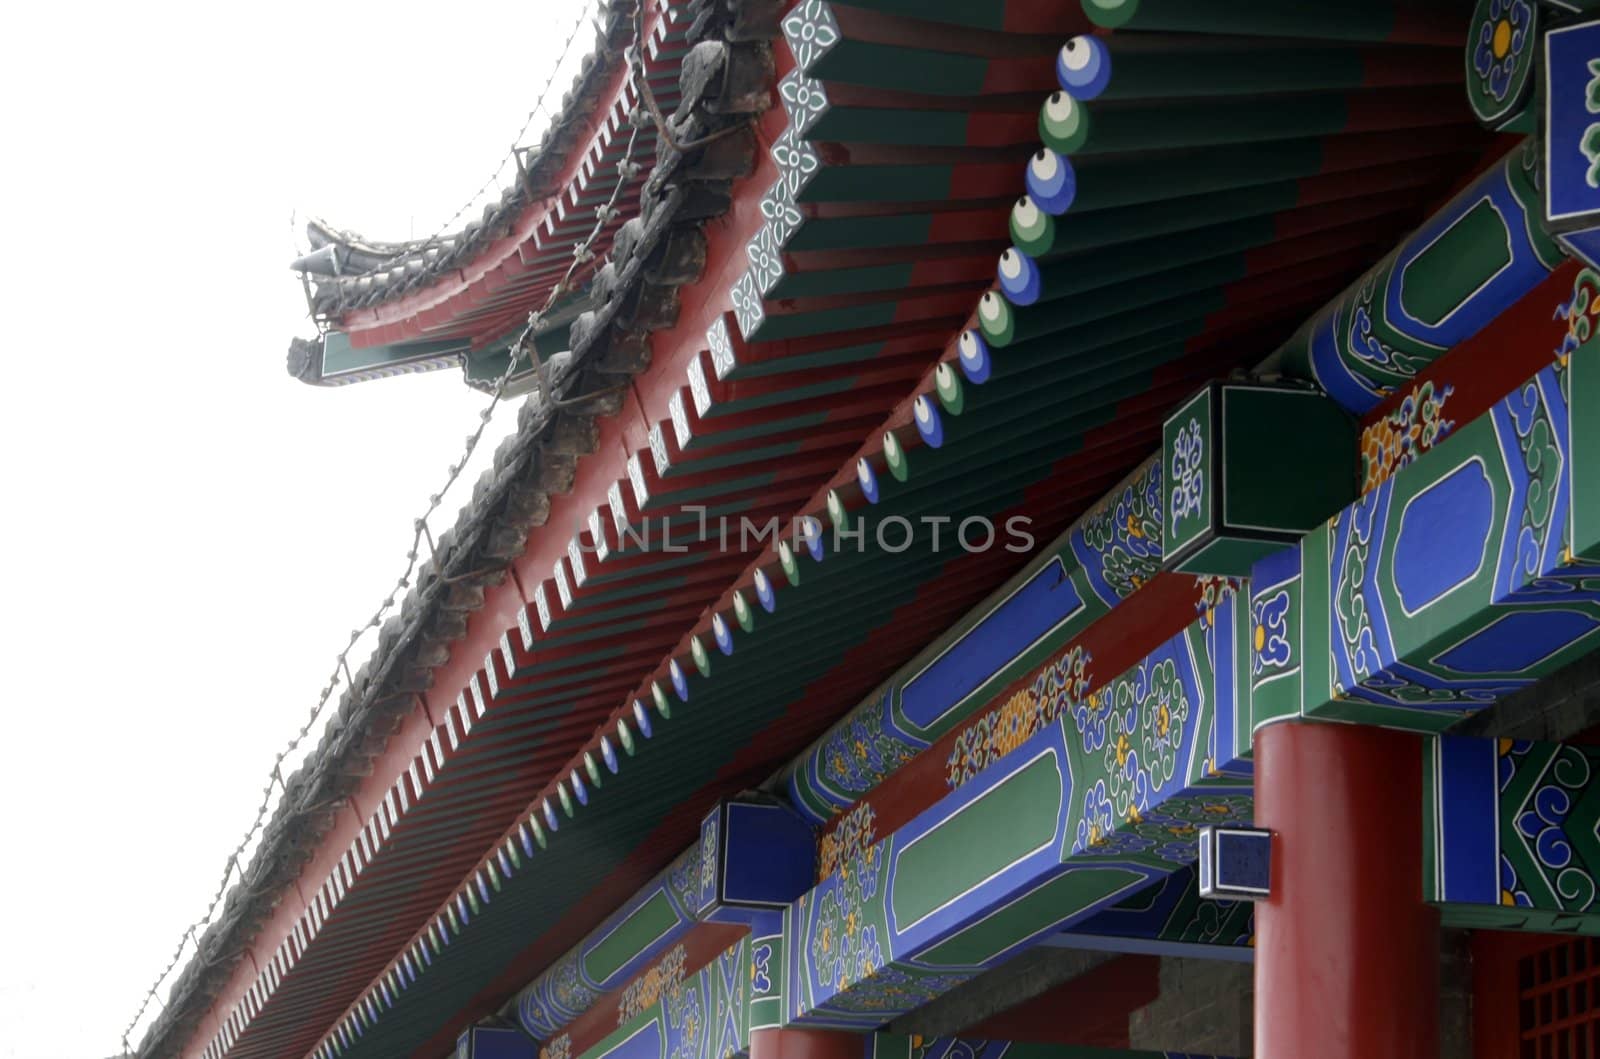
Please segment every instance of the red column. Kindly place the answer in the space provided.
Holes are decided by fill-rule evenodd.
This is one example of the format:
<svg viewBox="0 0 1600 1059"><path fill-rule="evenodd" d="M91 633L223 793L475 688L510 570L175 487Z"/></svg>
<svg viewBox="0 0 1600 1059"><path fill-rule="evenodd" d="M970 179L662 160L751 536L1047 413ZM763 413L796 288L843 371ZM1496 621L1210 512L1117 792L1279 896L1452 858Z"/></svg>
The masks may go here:
<svg viewBox="0 0 1600 1059"><path fill-rule="evenodd" d="M1256 907L1255 1052L1257 1059L1413 1059L1438 1055L1439 925L1437 912L1422 903L1422 751L1419 737L1380 729L1331 724L1287 723L1263 728L1254 741L1256 825L1273 831L1271 898Z"/></svg>
<svg viewBox="0 0 1600 1059"><path fill-rule="evenodd" d="M756 1030L750 1033L749 1059L866 1059L866 1048L872 1036L845 1032L787 1028Z"/></svg>

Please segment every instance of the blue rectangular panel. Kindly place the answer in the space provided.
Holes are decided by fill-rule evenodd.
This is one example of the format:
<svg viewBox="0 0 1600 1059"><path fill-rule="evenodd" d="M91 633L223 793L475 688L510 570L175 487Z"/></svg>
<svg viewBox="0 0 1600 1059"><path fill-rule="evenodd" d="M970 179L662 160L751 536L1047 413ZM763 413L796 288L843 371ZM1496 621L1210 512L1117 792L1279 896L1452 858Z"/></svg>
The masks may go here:
<svg viewBox="0 0 1600 1059"><path fill-rule="evenodd" d="M901 696L902 711L909 722L926 732L1005 666L1085 607L1082 598L1059 558L1045 566L905 684Z"/></svg>
<svg viewBox="0 0 1600 1059"><path fill-rule="evenodd" d="M1546 208L1550 221L1572 221L1600 215L1600 85L1600 76L1590 64L1600 64L1600 21L1550 31L1545 38Z"/></svg>
<svg viewBox="0 0 1600 1059"><path fill-rule="evenodd" d="M1435 807L1441 850L1439 861L1440 881L1439 892L1444 901L1499 905L1499 853L1494 822L1499 815L1497 740L1444 736L1435 740L1433 748L1439 791Z"/></svg>

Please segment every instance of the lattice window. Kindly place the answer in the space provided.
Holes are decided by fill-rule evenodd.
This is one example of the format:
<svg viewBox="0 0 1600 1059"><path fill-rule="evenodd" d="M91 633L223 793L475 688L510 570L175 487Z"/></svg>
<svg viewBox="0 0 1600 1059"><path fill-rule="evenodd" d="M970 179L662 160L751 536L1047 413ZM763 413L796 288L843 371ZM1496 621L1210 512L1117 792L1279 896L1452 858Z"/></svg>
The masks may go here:
<svg viewBox="0 0 1600 1059"><path fill-rule="evenodd" d="M1600 1059L1600 938L1569 941L1524 958L1519 962L1519 1017L1522 1059Z"/></svg>

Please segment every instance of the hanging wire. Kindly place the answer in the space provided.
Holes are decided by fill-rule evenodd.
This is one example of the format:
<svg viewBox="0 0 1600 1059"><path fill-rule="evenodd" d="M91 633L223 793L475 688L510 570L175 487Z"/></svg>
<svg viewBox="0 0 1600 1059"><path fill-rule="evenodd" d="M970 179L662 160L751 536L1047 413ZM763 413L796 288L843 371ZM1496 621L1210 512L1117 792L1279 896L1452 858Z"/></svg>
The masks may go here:
<svg viewBox="0 0 1600 1059"><path fill-rule="evenodd" d="M618 179L606 203L596 211L596 222L584 240L572 249L572 261L559 281L551 289L542 308L529 312L527 322L511 345L508 363L494 385L474 431L467 437L462 458L449 466L443 485L430 496L421 516L413 520L414 533L404 566L392 589L362 626L352 630L348 643L336 657L329 676L307 718L284 749L276 755L252 823L227 859L220 879L204 913L184 929L170 959L144 995L136 1012L121 1034L122 1052L131 1054L130 1037L152 1002L161 1003L157 992L176 967L186 945L194 943L197 959L206 959L199 946L200 933L208 927L235 871L243 872L241 861L245 850L265 825L274 787L287 791L281 766L307 738L337 689L341 675L350 687L349 656L367 631L380 628L383 620L410 584L418 565L421 545L432 538L428 522L460 477L504 397L505 390L525 356L532 356L541 400L557 408L575 407L611 395L617 388L610 388L569 400L558 400L532 343L544 317L564 294L569 293L581 266L595 258L593 247L610 222L621 215L616 205L624 189L639 175L643 167L632 159L642 121L633 121L627 147L617 165ZM629 55L636 88L645 83L642 67L642 49L635 47ZM636 0L636 24L641 25L645 0ZM547 92L554 79L554 73L544 86ZM576 26L568 39L568 45L576 35Z"/></svg>

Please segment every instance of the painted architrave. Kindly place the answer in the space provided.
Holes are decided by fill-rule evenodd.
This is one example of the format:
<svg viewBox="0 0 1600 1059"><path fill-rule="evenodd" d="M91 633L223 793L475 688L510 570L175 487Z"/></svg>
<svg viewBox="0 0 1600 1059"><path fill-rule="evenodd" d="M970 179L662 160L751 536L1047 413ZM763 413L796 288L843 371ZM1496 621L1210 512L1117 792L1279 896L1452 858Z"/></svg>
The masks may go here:
<svg viewBox="0 0 1600 1059"><path fill-rule="evenodd" d="M657 1003L622 1026L598 1044L579 1055L577 1059L730 1059L748 1052L752 972L750 938L746 936L707 965L665 990Z"/></svg>
<svg viewBox="0 0 1600 1059"><path fill-rule="evenodd" d="M1243 823L1251 819L1249 765L1231 754L1241 689L1237 676L1248 625L1233 595L1153 652L1135 667L1062 713L1056 721L880 842L860 847L827 879L791 906L786 935L789 1022L849 1028L870 1028L915 1008L1021 949L1124 899L1193 862L1197 827L1206 823Z"/></svg>
<svg viewBox="0 0 1600 1059"><path fill-rule="evenodd" d="M1256 565L1251 588L1252 636L1250 724L1239 733L1242 740L1263 723L1295 716L1372 723L1433 733L1600 645L1600 568L1574 553L1570 529L1574 504L1590 511L1600 473L1574 454L1572 424L1586 437L1600 411L1595 395L1579 387L1580 406L1569 407L1569 381L1593 371L1600 345L1591 342L1532 377L1482 415L1289 549Z"/></svg>
<svg viewBox="0 0 1600 1059"><path fill-rule="evenodd" d="M867 1036L864 1042L864 1059L1222 1059L1189 1053L1141 1050L1128 1050L1058 1044L946 1037L929 1039L897 1034L876 1033Z"/></svg>
<svg viewBox="0 0 1600 1059"><path fill-rule="evenodd" d="M1545 230L1536 177L1539 145L1529 140L1483 174L1318 314L1268 362L1290 376L1316 381L1334 400L1358 415L1372 409L1387 394L1406 385L1431 362L1475 334L1532 289L1563 261L1563 254Z"/></svg>
<svg viewBox="0 0 1600 1059"><path fill-rule="evenodd" d="M1471 928L1600 934L1600 836L1600 748L1504 739L1479 739L1446 735L1426 742L1424 775L1425 895L1450 925Z"/></svg>
<svg viewBox="0 0 1600 1059"><path fill-rule="evenodd" d="M991 700L995 691L1035 667L1158 574L1161 545L1161 465L1154 458L1141 466L1103 502L1055 541L1047 551L901 670L801 756L786 781L791 802L814 823L825 823Z"/></svg>
<svg viewBox="0 0 1600 1059"><path fill-rule="evenodd" d="M748 923L779 910L809 885L814 873L815 846L810 828L786 807L769 799L743 798L722 802L703 819L699 841L676 858L673 863L519 994L516 1003L518 1021L528 1033L544 1041L554 1037L611 991L620 988L702 921Z"/></svg>

